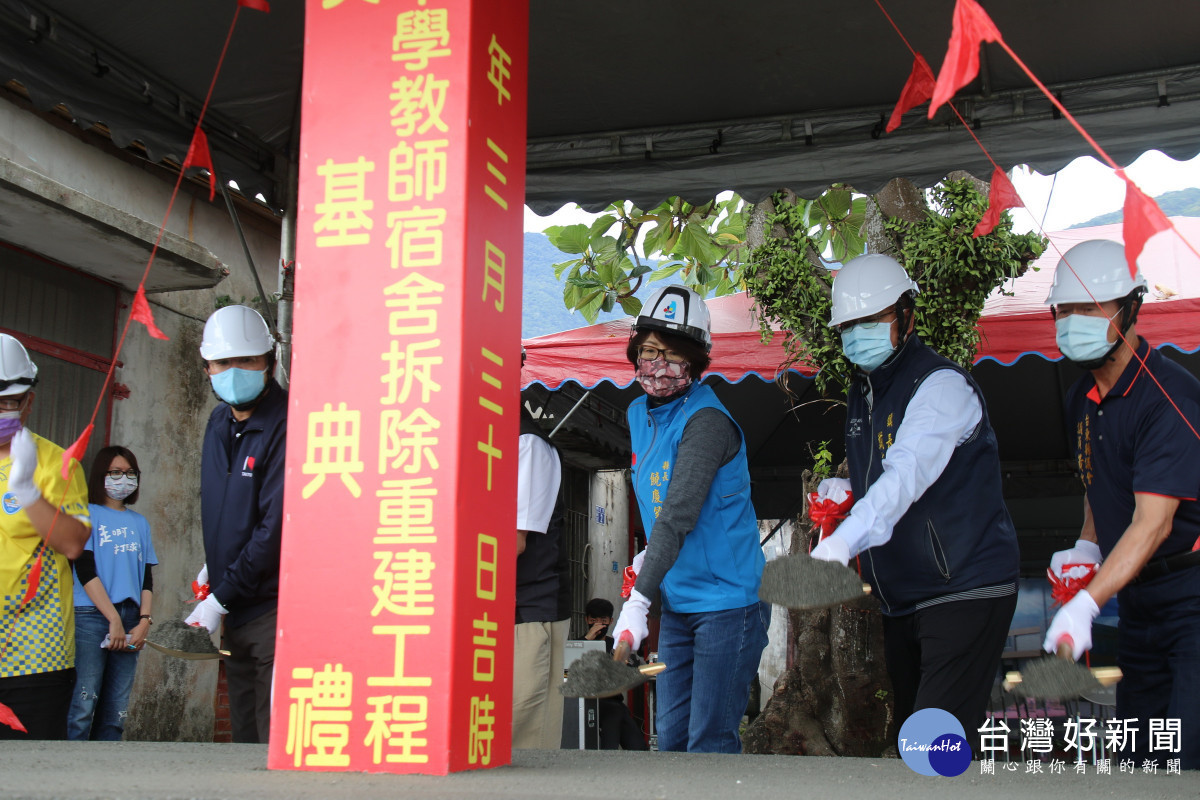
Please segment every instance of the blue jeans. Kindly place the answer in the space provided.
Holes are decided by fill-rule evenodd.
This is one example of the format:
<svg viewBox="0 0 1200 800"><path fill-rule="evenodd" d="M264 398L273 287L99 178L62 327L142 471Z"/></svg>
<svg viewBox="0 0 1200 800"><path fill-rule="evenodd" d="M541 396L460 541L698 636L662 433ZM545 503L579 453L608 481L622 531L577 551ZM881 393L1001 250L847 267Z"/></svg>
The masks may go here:
<svg viewBox="0 0 1200 800"><path fill-rule="evenodd" d="M1156 761L1163 770L1167 759L1180 759L1182 769L1200 769L1200 692L1196 685L1200 672L1200 598L1195 587L1200 577L1200 567L1193 567L1138 585L1129 586L1120 593L1120 613L1118 645L1118 663L1124 675L1116 688L1116 715L1122 719L1138 718L1133 725L1138 728L1132 754L1129 747L1110 753L1113 762L1132 757L1139 768L1145 760ZM1151 720L1179 720L1181 735L1173 737L1159 733L1151 737Z"/></svg>
<svg viewBox="0 0 1200 800"><path fill-rule="evenodd" d="M76 683L68 715L68 739L80 741L92 740L117 741L122 739L129 698L133 684L139 651L120 652L101 649L100 645L109 631L109 622L101 612L92 606L75 606L76 659ZM140 605L127 600L115 605L128 634L139 623Z"/></svg>
<svg viewBox="0 0 1200 800"><path fill-rule="evenodd" d="M668 668L656 678L657 711L656 724L659 750L670 751L740 753L742 748L738 730L749 701L751 682L755 679L762 652L768 641L767 630L770 622L771 605L759 602L739 609L685 614L663 611L660 625L659 658Z"/></svg>

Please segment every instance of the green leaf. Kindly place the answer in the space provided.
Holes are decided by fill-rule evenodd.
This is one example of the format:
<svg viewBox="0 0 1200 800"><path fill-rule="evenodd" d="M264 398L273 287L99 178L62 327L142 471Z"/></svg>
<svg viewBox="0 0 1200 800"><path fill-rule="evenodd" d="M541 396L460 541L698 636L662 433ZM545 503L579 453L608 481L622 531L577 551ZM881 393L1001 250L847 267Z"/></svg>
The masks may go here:
<svg viewBox="0 0 1200 800"><path fill-rule="evenodd" d="M631 316L635 316L639 314L643 305L641 300L631 295L627 297L620 297L618 300L624 312Z"/></svg>
<svg viewBox="0 0 1200 800"><path fill-rule="evenodd" d="M592 222L588 230L589 239L593 239L608 232L611 227L619 221L615 215L602 215Z"/></svg>
<svg viewBox="0 0 1200 800"><path fill-rule="evenodd" d="M570 254L580 254L586 252L591 239L587 225L581 224L566 226L551 226L544 231L551 244L563 252Z"/></svg>
<svg viewBox="0 0 1200 800"><path fill-rule="evenodd" d="M677 274L685 265L683 262L671 262L662 266L650 273L649 280L652 282L659 281Z"/></svg>
<svg viewBox="0 0 1200 800"><path fill-rule="evenodd" d="M583 263L581 259L575 259L554 264L553 267L556 279L562 280L563 272L572 267L578 268Z"/></svg>
<svg viewBox="0 0 1200 800"><path fill-rule="evenodd" d="M607 294L602 290L597 290L589 294L584 295L577 307L589 324L594 324L597 320L600 309Z"/></svg>

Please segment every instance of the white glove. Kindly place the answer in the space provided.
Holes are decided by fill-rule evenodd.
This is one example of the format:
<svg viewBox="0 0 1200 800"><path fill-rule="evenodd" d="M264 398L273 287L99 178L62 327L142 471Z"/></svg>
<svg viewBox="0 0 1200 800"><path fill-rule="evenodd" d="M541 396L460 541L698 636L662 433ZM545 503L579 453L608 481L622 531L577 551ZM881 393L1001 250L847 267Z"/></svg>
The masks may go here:
<svg viewBox="0 0 1200 800"><path fill-rule="evenodd" d="M1065 638L1069 638L1072 645L1072 658L1077 661L1092 646L1092 622L1099 614L1099 609L1094 600L1086 589L1082 589L1057 612L1048 629L1043 645L1046 652L1055 653L1059 642Z"/></svg>
<svg viewBox="0 0 1200 800"><path fill-rule="evenodd" d="M851 492L851 485L849 479L839 478L826 478L819 483L816 494L818 501L828 499L837 504L844 502Z"/></svg>
<svg viewBox="0 0 1200 800"><path fill-rule="evenodd" d="M627 634L630 641L631 650L636 651L649 633L647 620L650 604L650 600L633 588L628 599L624 602L617 622L612 631L613 639L618 643L623 635Z"/></svg>
<svg viewBox="0 0 1200 800"><path fill-rule="evenodd" d="M43 497L33 480L37 464L37 447L32 435L27 429L23 428L13 436L10 446L12 465L9 472L8 487L21 508L27 508Z"/></svg>
<svg viewBox="0 0 1200 800"><path fill-rule="evenodd" d="M1083 577L1087 572L1086 568L1079 570L1069 570L1068 573L1080 572L1084 574L1064 574L1063 567L1068 564L1094 564L1099 565L1102 561L1101 551L1096 543L1080 538L1071 549L1056 552L1051 556L1050 567L1054 574L1060 578L1072 577L1077 578Z"/></svg>
<svg viewBox="0 0 1200 800"><path fill-rule="evenodd" d="M643 562L644 562L646 551L645 547L643 550L638 553L633 557L631 565L635 573L636 574L640 574Z"/></svg>
<svg viewBox="0 0 1200 800"><path fill-rule="evenodd" d="M848 544L842 538L831 534L824 539L811 551L810 556L815 559L840 563L846 567L851 556Z"/></svg>
<svg viewBox="0 0 1200 800"><path fill-rule="evenodd" d="M208 584L209 577L207 566L206 562L196 576L195 583L202 586Z"/></svg>
<svg viewBox="0 0 1200 800"><path fill-rule="evenodd" d="M210 595L195 606L191 614L184 620L186 624L193 626L202 626L212 633L218 632L221 624L221 617L228 613L214 595Z"/></svg>

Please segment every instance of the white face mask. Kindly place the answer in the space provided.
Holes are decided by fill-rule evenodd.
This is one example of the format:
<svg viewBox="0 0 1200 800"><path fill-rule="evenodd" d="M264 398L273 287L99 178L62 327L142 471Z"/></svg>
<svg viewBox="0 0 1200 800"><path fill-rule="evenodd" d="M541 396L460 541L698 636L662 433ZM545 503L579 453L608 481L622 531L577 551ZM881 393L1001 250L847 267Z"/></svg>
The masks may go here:
<svg viewBox="0 0 1200 800"><path fill-rule="evenodd" d="M137 477L123 476L116 478L106 476L104 481L106 493L113 499L119 501L123 500L138 489L139 482Z"/></svg>

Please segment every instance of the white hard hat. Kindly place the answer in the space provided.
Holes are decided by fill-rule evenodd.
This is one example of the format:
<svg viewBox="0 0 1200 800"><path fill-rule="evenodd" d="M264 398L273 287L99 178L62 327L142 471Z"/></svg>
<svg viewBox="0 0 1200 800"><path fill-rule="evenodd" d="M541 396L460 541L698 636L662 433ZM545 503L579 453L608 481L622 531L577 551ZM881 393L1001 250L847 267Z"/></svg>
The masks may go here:
<svg viewBox="0 0 1200 800"><path fill-rule="evenodd" d="M1117 242L1108 240L1089 240L1073 246L1063 255L1055 269L1052 286L1044 304L1051 306L1067 303L1093 303L1124 298L1138 288L1146 289L1147 283L1139 269L1134 277L1130 275L1123 245Z"/></svg>
<svg viewBox="0 0 1200 800"><path fill-rule="evenodd" d="M262 355L273 350L275 342L263 317L253 309L239 304L220 308L209 317L205 324L200 352L203 359L210 361L233 357Z"/></svg>
<svg viewBox="0 0 1200 800"><path fill-rule="evenodd" d="M21 342L11 335L0 333L0 396L11 396L24 394L36 384L38 371Z"/></svg>
<svg viewBox="0 0 1200 800"><path fill-rule="evenodd" d="M642 309L633 326L635 331L658 330L681 335L694 340L704 345L706 352L712 348L710 312L703 298L696 292L680 284L674 284L654 291L643 305Z"/></svg>
<svg viewBox="0 0 1200 800"><path fill-rule="evenodd" d="M918 286L894 258L881 254L866 254L850 260L835 273L832 290L832 309L829 327L835 327L847 322L875 315L893 306L900 297L907 292L919 292Z"/></svg>

